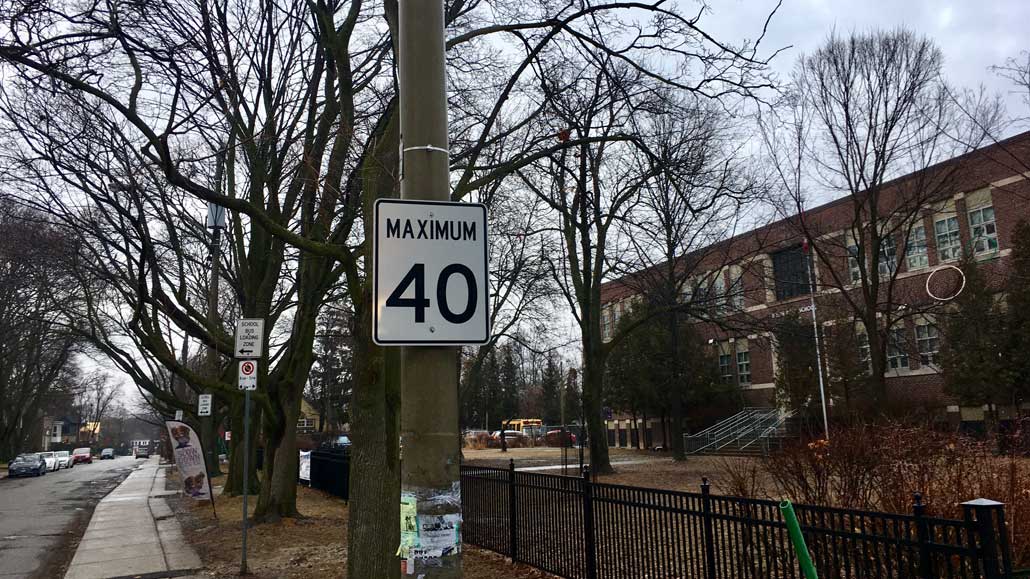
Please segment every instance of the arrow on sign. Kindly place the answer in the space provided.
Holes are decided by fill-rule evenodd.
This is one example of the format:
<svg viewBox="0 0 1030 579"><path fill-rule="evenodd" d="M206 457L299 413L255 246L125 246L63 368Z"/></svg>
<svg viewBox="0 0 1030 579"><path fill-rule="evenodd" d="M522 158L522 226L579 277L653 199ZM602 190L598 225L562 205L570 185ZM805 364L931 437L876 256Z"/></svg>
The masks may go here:
<svg viewBox="0 0 1030 579"><path fill-rule="evenodd" d="M253 350L249 349L241 349L240 348L239 353L244 355L249 354L253 352Z"/></svg>

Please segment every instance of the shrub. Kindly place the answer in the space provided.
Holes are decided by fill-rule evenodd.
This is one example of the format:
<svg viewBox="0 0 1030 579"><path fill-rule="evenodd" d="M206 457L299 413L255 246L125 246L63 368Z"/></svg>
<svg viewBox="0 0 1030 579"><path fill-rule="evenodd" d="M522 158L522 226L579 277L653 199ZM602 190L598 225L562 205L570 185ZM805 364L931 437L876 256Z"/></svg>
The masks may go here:
<svg viewBox="0 0 1030 579"><path fill-rule="evenodd" d="M1023 457L1000 457L994 451L994 445L955 433L941 432L925 426L890 423L876 426L859 425L831 431L831 442L819 440L789 448L764 460L763 467L780 495L803 503L899 513L912 513L913 492L922 492L930 515L951 518L962 518L961 503L976 498L987 498L1005 503L1006 519L1015 562L1021 565L1030 564L1030 463Z"/></svg>

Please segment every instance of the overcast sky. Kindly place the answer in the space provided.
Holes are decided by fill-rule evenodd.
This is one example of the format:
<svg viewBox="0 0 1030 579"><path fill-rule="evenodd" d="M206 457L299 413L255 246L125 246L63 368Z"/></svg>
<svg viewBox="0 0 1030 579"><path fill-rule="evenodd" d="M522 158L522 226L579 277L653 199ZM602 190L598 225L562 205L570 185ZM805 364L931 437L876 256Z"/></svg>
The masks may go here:
<svg viewBox="0 0 1030 579"><path fill-rule="evenodd" d="M1030 21L1030 0L935 1L931 0L785 0L772 21L763 45L768 49L793 46L773 60L773 69L786 79L799 54L815 51L833 29L841 33L903 26L934 40L943 51L945 58L945 78L958 87L974 88L981 84L1004 95L1010 116L1024 116L1028 112L1011 85L988 70L988 66L1003 64L1006 59L1030 48L1027 26ZM708 0L712 10L702 18L702 28L716 37L738 41L744 38L756 38L761 32L765 18L776 5L776 0ZM691 9L693 2L679 0L682 9Z"/></svg>

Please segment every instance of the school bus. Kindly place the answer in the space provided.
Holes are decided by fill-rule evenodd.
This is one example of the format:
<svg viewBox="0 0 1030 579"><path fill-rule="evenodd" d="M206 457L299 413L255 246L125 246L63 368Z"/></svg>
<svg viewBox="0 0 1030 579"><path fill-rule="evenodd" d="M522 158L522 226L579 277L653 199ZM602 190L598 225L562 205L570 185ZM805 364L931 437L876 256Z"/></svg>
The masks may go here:
<svg viewBox="0 0 1030 579"><path fill-rule="evenodd" d="M522 432L529 436L537 436L542 434L543 420L534 418L516 418L505 421L505 429Z"/></svg>

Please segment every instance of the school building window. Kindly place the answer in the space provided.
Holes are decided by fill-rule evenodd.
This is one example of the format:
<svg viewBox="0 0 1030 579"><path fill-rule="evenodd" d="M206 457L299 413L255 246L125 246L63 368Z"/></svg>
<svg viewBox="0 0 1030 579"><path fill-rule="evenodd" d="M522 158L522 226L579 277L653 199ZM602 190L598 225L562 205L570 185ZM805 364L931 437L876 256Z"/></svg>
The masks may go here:
<svg viewBox="0 0 1030 579"><path fill-rule="evenodd" d="M961 246L961 241L959 229L959 223L957 217L950 217L943 219L934 222L938 259L942 262L956 260L960 256Z"/></svg>
<svg viewBox="0 0 1030 579"><path fill-rule="evenodd" d="M868 334L864 331L859 331L856 335L856 339L858 347L859 359L863 364L868 366L871 362L871 352Z"/></svg>
<svg viewBox="0 0 1030 579"><path fill-rule="evenodd" d="M805 261L807 257L800 246L794 248L778 252L772 255L773 270L776 300L782 300L810 294L812 290L809 276Z"/></svg>
<svg viewBox="0 0 1030 579"><path fill-rule="evenodd" d="M711 314L716 314L720 313L725 310L726 298L726 283L721 271L714 278L709 286L708 297L708 308Z"/></svg>
<svg viewBox="0 0 1030 579"><path fill-rule="evenodd" d="M728 292L727 298L730 308L737 310L742 309L744 305L743 273L740 271L735 272L731 271L731 281Z"/></svg>
<svg viewBox="0 0 1030 579"><path fill-rule="evenodd" d="M925 227L922 225L916 225L910 232L906 246L906 258L908 271L924 268L928 266L927 243Z"/></svg>
<svg viewBox="0 0 1030 579"><path fill-rule="evenodd" d="M878 273L880 277L889 277L894 271L897 263L896 248L893 238L888 236L881 239L880 246L879 257L877 265ZM857 283L861 281L860 259L864 259L864 254L859 245L851 245L848 249L848 258L850 274L852 283Z"/></svg>
<svg viewBox="0 0 1030 579"><path fill-rule="evenodd" d="M721 382L727 384L732 384L734 380L733 365L733 356L729 353L720 353L719 358L719 373Z"/></svg>
<svg viewBox="0 0 1030 579"><path fill-rule="evenodd" d="M937 327L928 323L920 322L915 325L917 347L920 358L920 364L924 366L937 364L939 353L939 332Z"/></svg>
<svg viewBox="0 0 1030 579"><path fill-rule="evenodd" d="M969 218L974 254L981 254L994 252L998 250L998 242L994 211L993 206L989 206L969 211Z"/></svg>
<svg viewBox="0 0 1030 579"><path fill-rule="evenodd" d="M751 377L750 358L747 341L738 341L736 354L737 362L737 367L738 383L741 385L746 385L751 383Z"/></svg>
<svg viewBox="0 0 1030 579"><path fill-rule="evenodd" d="M890 369L901 369L910 367L906 351L904 329L899 328L888 331L887 364Z"/></svg>

